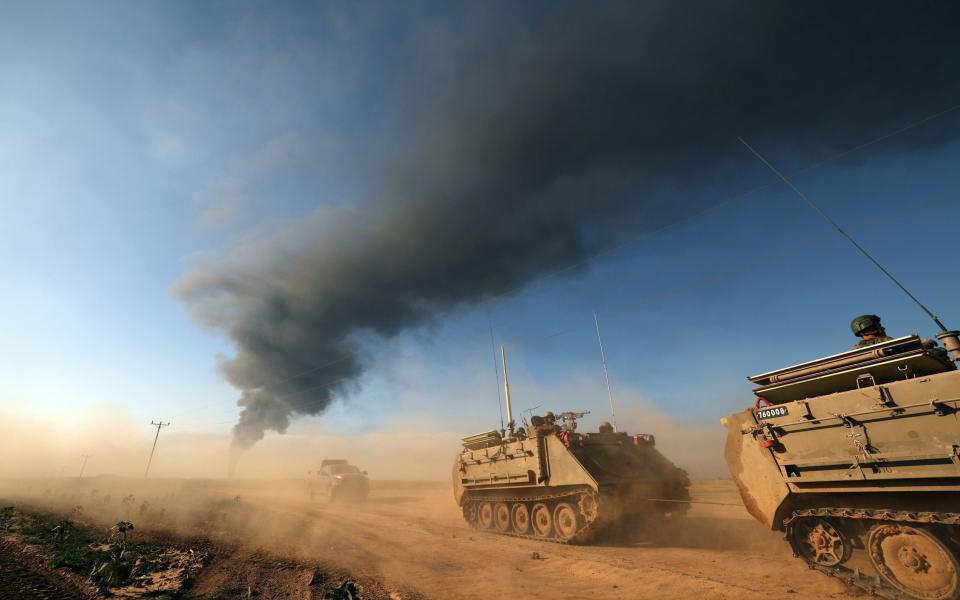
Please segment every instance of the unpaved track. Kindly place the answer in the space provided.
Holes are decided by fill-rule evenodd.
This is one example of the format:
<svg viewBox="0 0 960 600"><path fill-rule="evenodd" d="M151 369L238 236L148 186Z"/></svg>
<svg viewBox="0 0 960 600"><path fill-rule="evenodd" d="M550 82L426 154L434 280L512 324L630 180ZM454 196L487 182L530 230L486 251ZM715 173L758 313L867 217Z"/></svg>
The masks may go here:
<svg viewBox="0 0 960 600"><path fill-rule="evenodd" d="M34 564L21 555L21 551L4 540L0 540L0 600L76 600L86 597L84 593L62 578Z"/></svg>
<svg viewBox="0 0 960 600"><path fill-rule="evenodd" d="M430 598L550 598L631 598L764 599L785 596L796 600L850 597L844 585L811 571L793 557L779 536L751 521L742 508L710 505L694 508L683 525L654 541L639 534L631 543L618 546L569 546L505 537L471 530L462 520L448 490L438 487L410 488L377 491L368 503L354 507L331 505L297 498L255 497L249 501L275 520L292 522L300 533L293 551L383 580L386 584L415 590ZM729 482L708 482L695 485L694 497L735 503L736 497ZM540 553L542 560L531 559L533 551Z"/></svg>

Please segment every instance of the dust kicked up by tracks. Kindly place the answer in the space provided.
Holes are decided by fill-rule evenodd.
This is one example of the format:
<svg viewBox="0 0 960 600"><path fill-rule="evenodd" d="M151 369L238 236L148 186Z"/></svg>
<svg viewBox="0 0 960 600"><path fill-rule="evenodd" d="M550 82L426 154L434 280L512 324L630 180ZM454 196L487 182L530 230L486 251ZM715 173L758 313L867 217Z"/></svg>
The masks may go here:
<svg viewBox="0 0 960 600"><path fill-rule="evenodd" d="M236 597L259 592L261 597L285 597L299 589L304 595L347 578L359 581L370 591L363 598L575 598L766 598L788 594L795 600L848 597L841 583L811 572L792 556L780 535L761 528L738 505L738 497L731 481L696 481L691 489L694 498L734 505L697 505L670 531L631 531L599 546L566 546L500 536L471 529L464 521L446 483L373 482L370 499L364 504L333 504L311 500L302 484L295 482L156 481L145 484L129 480L85 481L85 489L57 489L49 483L18 484L22 498L50 508L67 508L81 496L87 497L91 514L106 520L117 517L123 508L113 499L136 493L135 513L143 500L149 503L141 518L147 527L218 548L218 555L198 577L193 592L197 597L233 591ZM94 487L101 502L88 501Z"/></svg>

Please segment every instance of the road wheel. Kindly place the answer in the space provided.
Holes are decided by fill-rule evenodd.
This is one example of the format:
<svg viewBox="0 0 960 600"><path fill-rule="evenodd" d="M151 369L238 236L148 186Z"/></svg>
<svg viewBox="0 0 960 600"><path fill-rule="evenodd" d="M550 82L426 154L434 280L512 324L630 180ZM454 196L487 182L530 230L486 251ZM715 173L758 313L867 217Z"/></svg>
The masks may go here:
<svg viewBox="0 0 960 600"><path fill-rule="evenodd" d="M462 509L464 519L473 527L478 527L478 505L474 502L467 502Z"/></svg>
<svg viewBox="0 0 960 600"><path fill-rule="evenodd" d="M545 503L535 503L531 512L531 521L535 534L541 537L550 537L553 532L553 522L551 512Z"/></svg>
<svg viewBox="0 0 960 600"><path fill-rule="evenodd" d="M511 519L514 531L519 534L525 534L528 532L530 525L530 512L526 504L518 502L513 505Z"/></svg>
<svg viewBox="0 0 960 600"><path fill-rule="evenodd" d="M870 559L882 580L909 597L922 600L952 600L960 596L960 565L947 548L935 536L925 529L903 525L877 524L870 531L867 544Z"/></svg>
<svg viewBox="0 0 960 600"><path fill-rule="evenodd" d="M824 519L816 518L802 518L795 524L793 531L793 537L801 555L808 562L828 567L837 566L849 558L851 550L849 542L832 523Z"/></svg>
<svg viewBox="0 0 960 600"><path fill-rule="evenodd" d="M555 508L553 514L553 518L558 538L562 540L568 540L574 537L579 528L577 513L569 503L561 502Z"/></svg>
<svg viewBox="0 0 960 600"><path fill-rule="evenodd" d="M501 532L508 532L511 527L511 517L509 508L506 503L500 502L494 506L494 519L497 530Z"/></svg>
<svg viewBox="0 0 960 600"><path fill-rule="evenodd" d="M484 502L480 504L479 513L479 523L481 528L485 529L489 529L493 526L494 516L493 504L489 502Z"/></svg>

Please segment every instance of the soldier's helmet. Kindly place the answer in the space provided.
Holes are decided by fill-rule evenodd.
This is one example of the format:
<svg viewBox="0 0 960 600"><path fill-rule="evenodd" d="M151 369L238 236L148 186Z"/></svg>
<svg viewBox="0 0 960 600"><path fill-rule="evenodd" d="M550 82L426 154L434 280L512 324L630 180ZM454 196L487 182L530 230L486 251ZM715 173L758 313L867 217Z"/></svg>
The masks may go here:
<svg viewBox="0 0 960 600"><path fill-rule="evenodd" d="M613 427L611 423L606 421L601 423L598 429L600 433L613 433Z"/></svg>
<svg viewBox="0 0 960 600"><path fill-rule="evenodd" d="M544 414L544 420L549 423L551 423L555 422L556 418L556 416L550 411L549 411Z"/></svg>
<svg viewBox="0 0 960 600"><path fill-rule="evenodd" d="M863 332L871 328L880 326L880 316L869 314L859 316L853 319L850 326L854 335L858 336L862 336Z"/></svg>

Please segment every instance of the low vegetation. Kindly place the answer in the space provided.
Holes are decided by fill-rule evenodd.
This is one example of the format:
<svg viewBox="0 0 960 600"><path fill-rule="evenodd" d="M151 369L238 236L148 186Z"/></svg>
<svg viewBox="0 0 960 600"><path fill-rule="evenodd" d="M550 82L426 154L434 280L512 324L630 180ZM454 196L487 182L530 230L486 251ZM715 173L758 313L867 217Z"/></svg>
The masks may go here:
<svg viewBox="0 0 960 600"><path fill-rule="evenodd" d="M18 535L23 543L36 548L48 558L50 567L69 571L88 581L102 593L133 585L147 586L156 574L183 567L179 551L173 551L159 543L131 539L134 526L131 522L121 521L105 531L83 523L48 514L28 515L18 513L8 507L0 510L0 528ZM74 511L75 516L83 511Z"/></svg>

